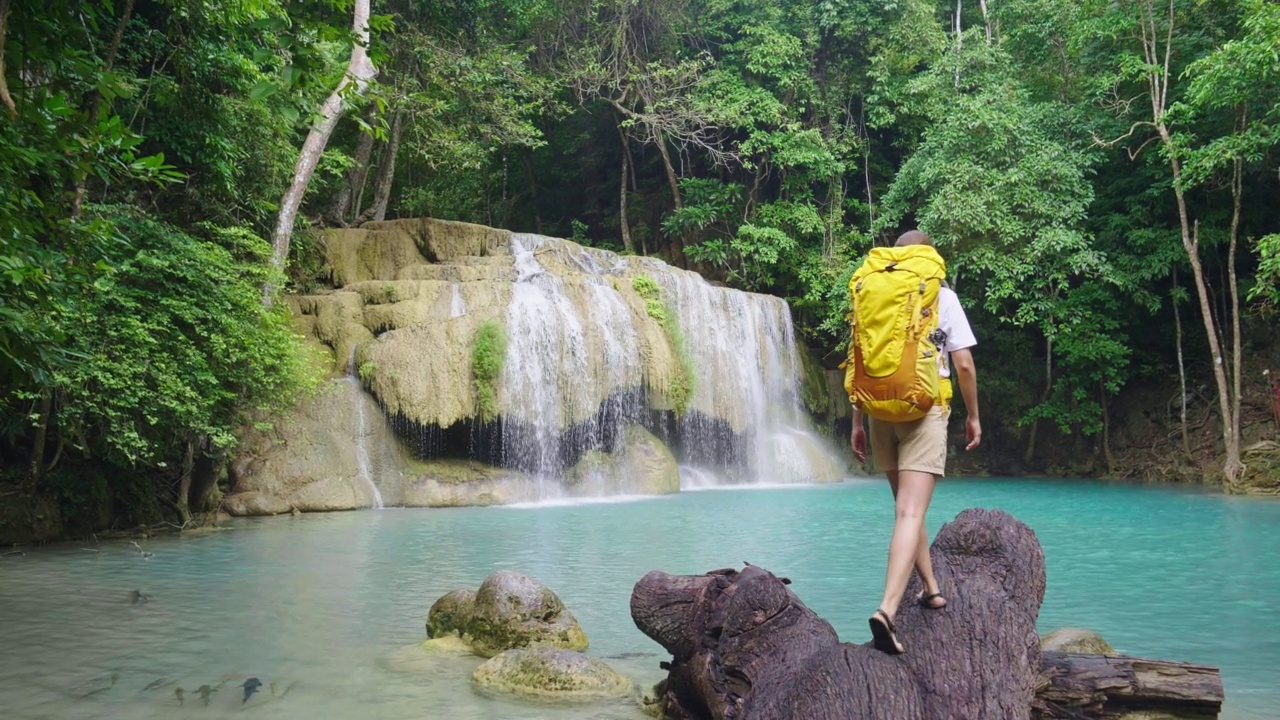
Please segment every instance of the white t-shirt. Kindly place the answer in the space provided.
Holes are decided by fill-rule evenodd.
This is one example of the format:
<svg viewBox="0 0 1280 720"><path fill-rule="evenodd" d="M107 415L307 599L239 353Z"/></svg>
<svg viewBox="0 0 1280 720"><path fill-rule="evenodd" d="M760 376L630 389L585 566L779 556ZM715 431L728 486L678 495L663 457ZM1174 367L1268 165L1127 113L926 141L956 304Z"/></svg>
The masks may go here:
<svg viewBox="0 0 1280 720"><path fill-rule="evenodd" d="M949 357L951 352L975 346L977 342L956 293L947 287L941 287L939 293L939 329L943 334L942 341L939 345L943 352L938 354L939 376L947 379L951 376Z"/></svg>

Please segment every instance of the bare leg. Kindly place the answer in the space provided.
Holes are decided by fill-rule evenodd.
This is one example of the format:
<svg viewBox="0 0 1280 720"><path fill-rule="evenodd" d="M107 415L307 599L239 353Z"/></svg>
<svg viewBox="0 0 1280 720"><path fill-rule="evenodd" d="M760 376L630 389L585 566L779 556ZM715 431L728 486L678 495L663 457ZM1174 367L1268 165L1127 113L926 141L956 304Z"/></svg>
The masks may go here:
<svg viewBox="0 0 1280 720"><path fill-rule="evenodd" d="M923 566L928 567L929 578L925 580L927 588L930 583L936 590L936 579L932 578L932 569L928 554L924 524L924 520L935 484L935 476L929 473L902 469L898 474L898 491L895 495L895 526L890 545L884 596L879 608L891 617L895 616L913 565L923 555Z"/></svg>
<svg viewBox="0 0 1280 720"><path fill-rule="evenodd" d="M924 588L925 595L931 595L941 592L933 572L929 547L928 533L922 518L920 525L920 537L918 547L914 557L914 566L921 578ZM887 473L890 485L895 501L897 500L899 483L898 476L898 471L888 471ZM945 606L946 600L942 597L935 597L930 603L930 607L939 608Z"/></svg>

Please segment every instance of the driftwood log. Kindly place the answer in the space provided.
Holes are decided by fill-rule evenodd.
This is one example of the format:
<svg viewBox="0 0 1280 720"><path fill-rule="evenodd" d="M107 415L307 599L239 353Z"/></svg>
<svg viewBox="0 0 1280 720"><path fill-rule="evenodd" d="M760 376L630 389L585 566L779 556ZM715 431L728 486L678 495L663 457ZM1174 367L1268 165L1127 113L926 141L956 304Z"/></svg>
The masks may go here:
<svg viewBox="0 0 1280 720"><path fill-rule="evenodd" d="M1078 718L1118 718L1135 711L1161 712L1182 719L1217 718L1224 698L1220 672L1215 668L1188 664L1140 658L1079 653L1044 652L1032 716L1038 720L1074 720Z"/></svg>
<svg viewBox="0 0 1280 720"><path fill-rule="evenodd" d="M1046 586L1043 549L1028 526L1000 511L970 509L942 528L932 546L933 566L949 602L945 610L925 610L905 599L897 615L898 636L908 653L891 657L866 645L841 644L832 626L812 611L788 588L789 581L749 563L743 570L723 569L696 576L676 576L651 571L635 585L630 602L635 625L672 654L667 678L656 688L663 715L674 720L796 720L813 718L851 720L1026 720L1034 711L1039 718L1109 717L1122 710L1175 708L1191 717L1215 717L1222 700L1220 679L1214 669L1128 658L1046 653L1043 664L1035 624ZM904 597L915 598L922 588L914 573ZM1169 681L1170 673L1183 675L1185 680ZM865 603L868 616L874 609L874 600Z"/></svg>

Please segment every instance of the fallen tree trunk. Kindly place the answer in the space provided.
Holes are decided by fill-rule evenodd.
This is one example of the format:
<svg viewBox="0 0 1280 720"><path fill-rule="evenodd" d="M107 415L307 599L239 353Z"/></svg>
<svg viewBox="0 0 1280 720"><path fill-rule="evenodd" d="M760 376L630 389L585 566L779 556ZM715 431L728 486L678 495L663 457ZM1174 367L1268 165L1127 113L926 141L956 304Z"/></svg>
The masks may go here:
<svg viewBox="0 0 1280 720"><path fill-rule="evenodd" d="M1117 707L1190 710L1193 717L1214 717L1221 702L1221 681L1211 669L1127 658L1047 653L1044 667L1035 625L1045 586L1045 556L1032 530L1001 511L967 510L941 529L932 547L935 572L949 599L945 610L926 610L904 601L895 621L907 654L893 658L866 645L841 644L833 627L814 613L787 587L789 581L758 567L716 570L700 576L673 576L654 570L636 584L630 602L636 626L672 654L667 678L656 689L664 716L677 720L792 720L798 718L839 718L843 720L1026 720L1034 709L1044 718L1082 718ZM1160 682L1159 675L1172 668L1192 679ZM914 598L921 590L919 578L912 576L905 598Z"/></svg>
<svg viewBox="0 0 1280 720"><path fill-rule="evenodd" d="M1118 718L1135 711L1164 712L1181 719L1218 717L1224 697L1220 673L1216 668L1150 659L1078 653L1044 652L1041 673L1032 715L1036 720L1088 718Z"/></svg>

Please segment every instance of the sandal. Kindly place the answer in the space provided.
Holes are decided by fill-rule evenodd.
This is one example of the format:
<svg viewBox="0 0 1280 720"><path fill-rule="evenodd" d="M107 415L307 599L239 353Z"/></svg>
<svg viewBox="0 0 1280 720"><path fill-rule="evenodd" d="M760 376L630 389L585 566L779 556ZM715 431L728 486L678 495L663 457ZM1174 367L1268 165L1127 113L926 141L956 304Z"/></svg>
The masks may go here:
<svg viewBox="0 0 1280 720"><path fill-rule="evenodd" d="M947 606L947 601L940 589L938 592L925 594L922 590L922 594L918 597L917 602L922 608L929 610L941 610ZM942 599L943 605L934 605L933 601L937 599Z"/></svg>
<svg viewBox="0 0 1280 720"><path fill-rule="evenodd" d="M896 637L896 627L887 614L882 609L878 609L869 619L869 623L873 637L873 645L876 649L891 655L903 654L905 650L898 641Z"/></svg>

